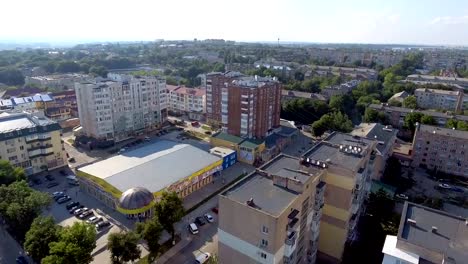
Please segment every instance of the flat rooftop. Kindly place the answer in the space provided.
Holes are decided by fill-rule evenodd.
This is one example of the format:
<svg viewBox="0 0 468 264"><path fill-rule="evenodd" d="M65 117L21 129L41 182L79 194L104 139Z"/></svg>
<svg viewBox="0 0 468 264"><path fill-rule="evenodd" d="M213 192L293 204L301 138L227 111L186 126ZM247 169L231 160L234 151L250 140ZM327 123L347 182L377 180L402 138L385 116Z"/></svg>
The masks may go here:
<svg viewBox="0 0 468 264"><path fill-rule="evenodd" d="M390 126L386 126L378 123L362 123L354 129L351 133L351 135L357 135L355 136L365 137L369 139L378 140L377 148L381 153L388 145L392 143L391 140L396 138L398 131Z"/></svg>
<svg viewBox="0 0 468 264"><path fill-rule="evenodd" d="M468 227L466 218L456 216L437 210L411 203L405 203L402 214L398 236L398 240L403 240L407 243L416 245L440 254L441 259L434 260L428 259L430 261L435 261L442 263L443 256L454 261L448 263L465 263L468 258ZM418 255L424 257L424 252L413 252ZM408 219L416 220L416 224L409 223ZM431 227L436 227L437 231L433 232Z"/></svg>
<svg viewBox="0 0 468 264"><path fill-rule="evenodd" d="M4 139L13 138L21 136L26 136L30 134L41 133L47 132L55 130L61 130L60 126L56 122L49 119L45 117L35 116L34 114L24 113L9 113L5 112L0 114L0 139Z"/></svg>
<svg viewBox="0 0 468 264"><path fill-rule="evenodd" d="M263 176L260 172L256 171L251 174L221 194L230 199L245 204L249 199L253 199L256 209L260 210L274 216L279 216L300 194L289 189L273 184L273 180L269 177ZM299 162L300 158L280 154L260 168L263 171L278 176L288 178L294 178L303 182L307 180L311 177L318 177L321 171L315 168L302 166ZM312 175L307 175L307 173Z"/></svg>
<svg viewBox="0 0 468 264"><path fill-rule="evenodd" d="M428 125L420 124L419 127L419 131L429 133L431 133L435 135L442 135L448 137L463 139L468 139L468 132L466 131L458 130L454 129L437 127Z"/></svg>
<svg viewBox="0 0 468 264"><path fill-rule="evenodd" d="M93 164L78 169L83 172L102 179L122 192L134 187L144 187L153 192L157 192L178 181L183 179L200 170L222 159L200 149L187 144L181 144L171 141L163 140L141 147Z"/></svg>

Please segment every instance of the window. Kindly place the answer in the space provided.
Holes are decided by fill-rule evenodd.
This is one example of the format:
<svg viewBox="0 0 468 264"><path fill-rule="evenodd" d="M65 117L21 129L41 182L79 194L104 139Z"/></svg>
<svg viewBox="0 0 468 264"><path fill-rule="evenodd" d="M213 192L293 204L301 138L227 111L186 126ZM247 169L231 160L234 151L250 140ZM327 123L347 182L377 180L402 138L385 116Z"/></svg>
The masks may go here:
<svg viewBox="0 0 468 264"><path fill-rule="evenodd" d="M264 226L262 226L262 232L266 234L267 234L269 230L268 231L268 227Z"/></svg>
<svg viewBox="0 0 468 264"><path fill-rule="evenodd" d="M9 161L13 161L17 160L17 156L16 155L14 156L9 157Z"/></svg>
<svg viewBox="0 0 468 264"><path fill-rule="evenodd" d="M262 239L261 242L261 246L265 246L264 247L268 246L268 240Z"/></svg>
<svg viewBox="0 0 468 264"><path fill-rule="evenodd" d="M261 255L260 253L261 258L266 259L267 257L267 255L266 254L262 252Z"/></svg>
<svg viewBox="0 0 468 264"><path fill-rule="evenodd" d="M24 150L24 146L20 146L20 150Z"/></svg>

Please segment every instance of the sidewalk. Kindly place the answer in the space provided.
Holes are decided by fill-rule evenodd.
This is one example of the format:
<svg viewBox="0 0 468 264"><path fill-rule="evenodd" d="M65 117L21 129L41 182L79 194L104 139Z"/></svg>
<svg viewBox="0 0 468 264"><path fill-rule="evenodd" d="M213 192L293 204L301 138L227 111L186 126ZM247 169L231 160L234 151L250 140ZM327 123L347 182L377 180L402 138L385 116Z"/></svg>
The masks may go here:
<svg viewBox="0 0 468 264"><path fill-rule="evenodd" d="M154 263L163 264L167 262L169 260L176 254L182 250L191 243L192 239L192 237L186 236L180 241L173 247L166 252L157 259Z"/></svg>
<svg viewBox="0 0 468 264"><path fill-rule="evenodd" d="M254 166L238 162L232 166L221 172L221 175L214 178L212 183L208 185L185 197L184 202L184 206L186 210L191 208L209 196L223 187L230 184L234 180L243 173L248 173L256 169Z"/></svg>

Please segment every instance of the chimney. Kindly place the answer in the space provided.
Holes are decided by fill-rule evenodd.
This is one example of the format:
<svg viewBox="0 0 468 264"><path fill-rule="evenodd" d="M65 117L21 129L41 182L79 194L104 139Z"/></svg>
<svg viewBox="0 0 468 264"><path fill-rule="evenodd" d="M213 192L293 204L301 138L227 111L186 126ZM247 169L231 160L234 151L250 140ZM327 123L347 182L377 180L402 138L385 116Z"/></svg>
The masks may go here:
<svg viewBox="0 0 468 264"><path fill-rule="evenodd" d="M436 226L432 226L431 230L433 234L434 233L437 233L438 229Z"/></svg>

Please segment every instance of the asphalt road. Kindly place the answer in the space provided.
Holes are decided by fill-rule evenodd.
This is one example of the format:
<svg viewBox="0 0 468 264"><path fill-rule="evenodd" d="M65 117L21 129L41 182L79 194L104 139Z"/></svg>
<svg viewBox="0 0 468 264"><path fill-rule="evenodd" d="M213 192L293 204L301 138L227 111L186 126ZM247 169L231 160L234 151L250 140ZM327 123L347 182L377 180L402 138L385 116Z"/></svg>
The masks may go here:
<svg viewBox="0 0 468 264"><path fill-rule="evenodd" d="M20 254L23 255L23 251L21 247L10 235L4 228L4 226L0 225L0 264L11 264L16 263L16 259Z"/></svg>

